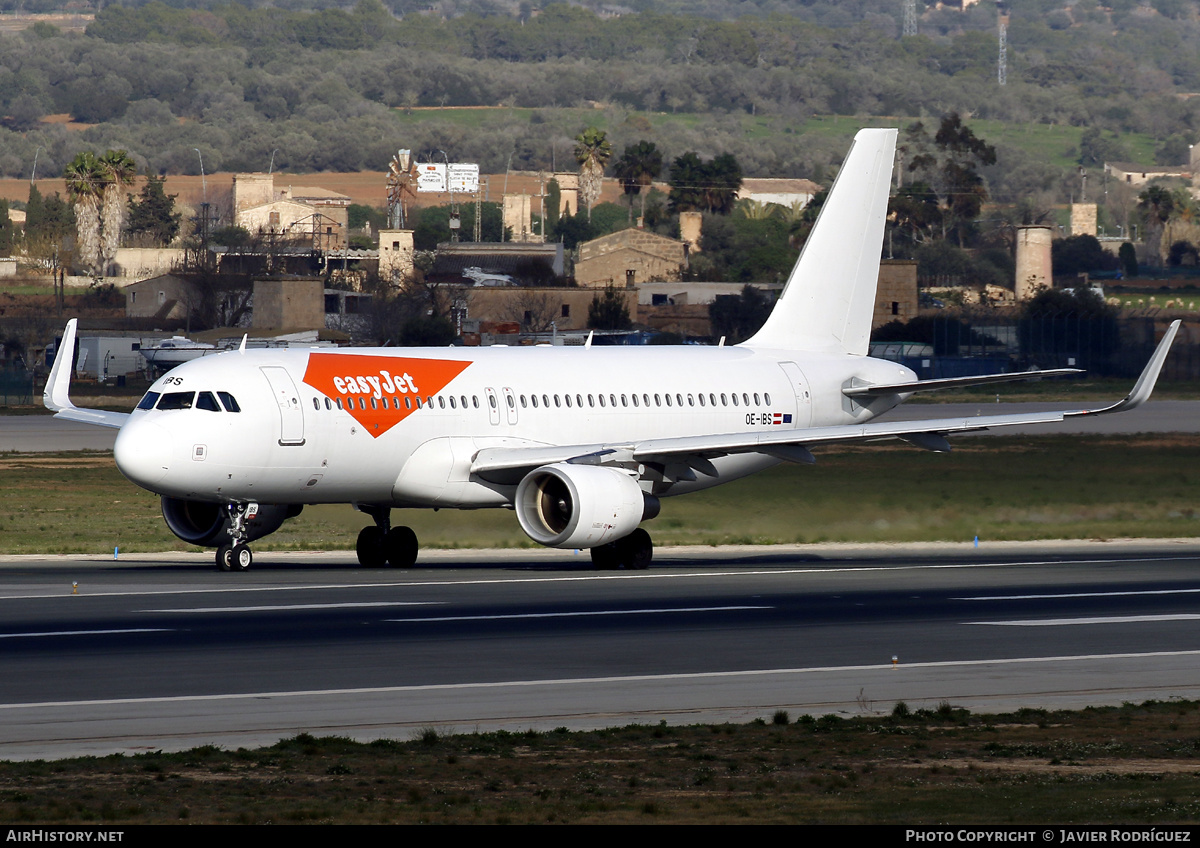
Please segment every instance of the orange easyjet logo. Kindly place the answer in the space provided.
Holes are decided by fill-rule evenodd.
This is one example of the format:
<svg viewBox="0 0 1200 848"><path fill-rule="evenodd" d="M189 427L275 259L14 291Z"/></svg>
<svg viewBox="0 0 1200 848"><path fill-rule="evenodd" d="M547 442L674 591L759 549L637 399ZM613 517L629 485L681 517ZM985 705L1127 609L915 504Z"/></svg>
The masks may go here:
<svg viewBox="0 0 1200 848"><path fill-rule="evenodd" d="M363 355L311 353L303 381L329 397L342 402L342 406L374 437L379 436L420 408L426 398L435 395L471 364L461 361Z"/></svg>

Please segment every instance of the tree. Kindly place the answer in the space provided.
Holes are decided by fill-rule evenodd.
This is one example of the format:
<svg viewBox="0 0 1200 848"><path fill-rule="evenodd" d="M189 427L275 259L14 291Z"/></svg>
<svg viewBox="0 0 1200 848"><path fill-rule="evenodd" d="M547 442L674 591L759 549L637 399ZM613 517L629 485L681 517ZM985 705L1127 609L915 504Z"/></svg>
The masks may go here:
<svg viewBox="0 0 1200 848"><path fill-rule="evenodd" d="M579 193L587 208L589 222L593 204L600 196L604 171L612 152L611 146L606 137L606 133L594 127L589 127L576 137L575 156L580 165L580 178Z"/></svg>
<svg viewBox="0 0 1200 848"><path fill-rule="evenodd" d="M142 236L155 246L165 247L171 243L179 233L182 214L175 211L175 203L176 195L165 195L165 178L149 175L136 200L132 196L129 201L126 231L131 236Z"/></svg>
<svg viewBox="0 0 1200 848"><path fill-rule="evenodd" d="M101 257L105 264L114 258L120 243L128 187L132 185L137 172L136 164L127 154L125 150L108 150L98 161L103 177L103 184L101 194Z"/></svg>
<svg viewBox="0 0 1200 848"><path fill-rule="evenodd" d="M641 218L645 218L645 199L652 182L662 171L664 162L662 154L652 142L643 140L626 147L621 159L614 166L614 174L620 181L629 202L630 220L632 216L633 196L639 196L641 201Z"/></svg>
<svg viewBox="0 0 1200 848"><path fill-rule="evenodd" d="M625 297L622 292L610 284L604 288L603 295L597 290L588 309L588 328L598 330L626 330L631 328L632 323Z"/></svg>
<svg viewBox="0 0 1200 848"><path fill-rule="evenodd" d="M1162 186L1152 185L1140 194L1137 208L1143 218L1145 229L1145 239L1149 254L1161 264L1161 244L1166 225L1175 211L1175 200L1170 191Z"/></svg>
<svg viewBox="0 0 1200 848"><path fill-rule="evenodd" d="M755 334L765 323L772 310L772 301L759 289L747 283L738 296L729 295L719 296L709 305L709 316L713 337L725 337L728 344L738 344Z"/></svg>
<svg viewBox="0 0 1200 848"><path fill-rule="evenodd" d="M1119 266L1119 259L1101 246L1097 238L1087 233L1053 241L1051 247L1053 273L1057 275L1068 275L1101 271L1115 271Z"/></svg>
<svg viewBox="0 0 1200 848"><path fill-rule="evenodd" d="M1124 276L1128 278L1137 277L1139 273L1139 268L1135 247L1129 242L1125 242L1121 244L1118 253L1118 257L1123 270Z"/></svg>
<svg viewBox="0 0 1200 848"><path fill-rule="evenodd" d="M89 151L78 153L65 170L64 174L67 184L68 196L74 208L77 234L77 258L87 268L93 272L97 270L101 252L100 237L101 222L100 209L103 194L104 172L95 154Z"/></svg>
<svg viewBox="0 0 1200 848"><path fill-rule="evenodd" d="M733 209L742 183L742 171L735 157L728 153L721 154L704 163L696 152L687 152L675 160L671 168L669 202L673 212L699 210L726 214Z"/></svg>
<svg viewBox="0 0 1200 848"><path fill-rule="evenodd" d="M978 172L978 167L994 165L996 161L995 148L975 136L972 130L963 124L959 115L953 112L944 116L937 132L931 142L923 124L917 121L906 129L901 151L907 158L907 169L940 195L943 212L942 227L943 236L953 231L960 247L965 247L988 193L983 178Z"/></svg>
<svg viewBox="0 0 1200 848"><path fill-rule="evenodd" d="M0 198L0 256L11 256L17 241L17 232L15 226L10 218L8 201Z"/></svg>

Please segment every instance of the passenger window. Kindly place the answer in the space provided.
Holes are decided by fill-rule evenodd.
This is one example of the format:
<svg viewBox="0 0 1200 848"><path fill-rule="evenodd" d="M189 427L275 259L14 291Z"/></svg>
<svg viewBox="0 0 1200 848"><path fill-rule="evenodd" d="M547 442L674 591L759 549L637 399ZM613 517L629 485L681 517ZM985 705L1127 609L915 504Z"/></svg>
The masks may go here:
<svg viewBox="0 0 1200 848"><path fill-rule="evenodd" d="M494 395L489 395L488 397L489 405L494 409L497 407L496 400Z"/></svg>
<svg viewBox="0 0 1200 848"><path fill-rule="evenodd" d="M560 408L560 396L556 394L554 396L554 403L556 408Z"/></svg>
<svg viewBox="0 0 1200 848"><path fill-rule="evenodd" d="M340 398L335 401L338 410L343 410L343 406L342 401Z"/></svg>
<svg viewBox="0 0 1200 848"><path fill-rule="evenodd" d="M666 393L665 398L667 408L672 406L672 399L670 395Z"/></svg>
<svg viewBox="0 0 1200 848"><path fill-rule="evenodd" d="M621 396L621 406L623 407L627 407L627 397L624 393Z"/></svg>
<svg viewBox="0 0 1200 848"><path fill-rule="evenodd" d="M449 401L451 409L455 409L456 407L456 400L454 396L450 396Z"/></svg>
<svg viewBox="0 0 1200 848"><path fill-rule="evenodd" d="M698 396L699 404L701 407L705 407L705 397L701 392Z"/></svg>
<svg viewBox="0 0 1200 848"><path fill-rule="evenodd" d="M208 411L219 412L221 411L214 396L209 392L200 392L197 398L196 406L200 409ZM316 400L314 397L314 404L316 404Z"/></svg>
<svg viewBox="0 0 1200 848"><path fill-rule="evenodd" d="M764 393L764 400L767 405L771 405L771 401L769 393Z"/></svg>
<svg viewBox="0 0 1200 848"><path fill-rule="evenodd" d="M332 410L332 405L331 401L327 396L324 400L324 403L326 410Z"/></svg>
<svg viewBox="0 0 1200 848"><path fill-rule="evenodd" d="M160 397L159 393L151 391L146 393L137 406L137 409L142 410L148 410L154 408L155 405Z"/></svg>
<svg viewBox="0 0 1200 848"><path fill-rule="evenodd" d="M167 393L163 395L157 406L158 410L174 410L189 409L193 407L194 392L178 392L176 393Z"/></svg>
<svg viewBox="0 0 1200 848"><path fill-rule="evenodd" d="M599 396L598 394L599 406L602 408L606 407L605 406L605 399L604 397L601 393Z"/></svg>
<svg viewBox="0 0 1200 848"><path fill-rule="evenodd" d="M533 408L538 408L538 399L536 395L531 395L531 401Z"/></svg>
<svg viewBox="0 0 1200 848"><path fill-rule="evenodd" d="M694 401L694 396L689 392L687 399L689 407L696 405Z"/></svg>
<svg viewBox="0 0 1200 848"><path fill-rule="evenodd" d="M440 409L445 409L445 398L442 396L438 396L438 405ZM510 408L513 404L512 396L509 396L509 402Z"/></svg>
<svg viewBox="0 0 1200 848"><path fill-rule="evenodd" d="M506 401L509 408L511 409L515 408L515 402L513 396L510 394L506 396Z"/></svg>
<svg viewBox="0 0 1200 848"><path fill-rule="evenodd" d="M412 410L412 400L411 396L406 396L404 400L405 408L407 410Z"/></svg>
<svg viewBox="0 0 1200 848"><path fill-rule="evenodd" d="M759 405L759 395L758 393L754 393L753 398L754 396L754 401L755 405Z"/></svg>
<svg viewBox="0 0 1200 848"><path fill-rule="evenodd" d="M633 405L635 408L639 406L639 400L636 394L632 394L631 398Z"/></svg>
<svg viewBox="0 0 1200 848"><path fill-rule="evenodd" d="M731 396L732 404L734 407L738 406L738 398L736 393L732 393Z"/></svg>

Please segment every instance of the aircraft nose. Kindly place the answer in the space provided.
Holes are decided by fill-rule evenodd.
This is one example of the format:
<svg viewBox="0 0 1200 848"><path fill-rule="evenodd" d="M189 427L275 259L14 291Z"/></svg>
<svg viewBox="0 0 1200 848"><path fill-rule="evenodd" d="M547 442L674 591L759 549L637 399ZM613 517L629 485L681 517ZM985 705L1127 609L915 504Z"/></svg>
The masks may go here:
<svg viewBox="0 0 1200 848"><path fill-rule="evenodd" d="M119 431L114 447L114 456L117 467L126 478L138 485L151 490L166 475L171 461L173 441L167 430L153 422L138 421L128 423Z"/></svg>

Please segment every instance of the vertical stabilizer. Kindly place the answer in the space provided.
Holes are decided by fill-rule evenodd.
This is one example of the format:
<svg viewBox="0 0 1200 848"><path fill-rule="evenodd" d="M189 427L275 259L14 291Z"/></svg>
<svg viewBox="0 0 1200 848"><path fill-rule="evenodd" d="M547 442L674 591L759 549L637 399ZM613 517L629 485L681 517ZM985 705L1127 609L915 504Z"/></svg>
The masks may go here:
<svg viewBox="0 0 1200 848"><path fill-rule="evenodd" d="M897 134L897 129L862 129L857 135L780 298L763 328L744 345L755 347L838 352L866 355L873 315Z"/></svg>

